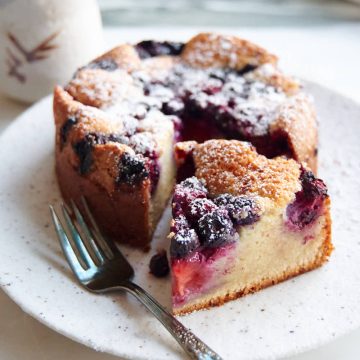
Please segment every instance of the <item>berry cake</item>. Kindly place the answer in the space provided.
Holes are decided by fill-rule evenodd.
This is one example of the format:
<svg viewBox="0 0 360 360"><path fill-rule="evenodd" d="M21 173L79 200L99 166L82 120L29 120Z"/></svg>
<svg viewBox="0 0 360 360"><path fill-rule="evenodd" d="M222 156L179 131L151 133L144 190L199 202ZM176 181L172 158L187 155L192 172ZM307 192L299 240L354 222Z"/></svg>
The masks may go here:
<svg viewBox="0 0 360 360"><path fill-rule="evenodd" d="M311 100L301 89L297 81L281 73L277 66L277 58L262 48L247 41L234 37L204 33L196 36L186 43L144 41L134 45L125 44L117 47L77 70L70 82L64 88L57 86L54 93L54 114L56 126L56 168L60 187L65 200L74 199L78 204L81 196L86 197L103 231L117 241L144 248L148 248L156 225L174 186L176 172L173 155L173 145L180 140L201 142L211 139L231 139L251 142L259 153L271 158L281 155L302 162L316 173L317 161L317 137L316 116Z"/></svg>
<svg viewBox="0 0 360 360"><path fill-rule="evenodd" d="M191 141L177 144L176 153L179 167L186 166L188 177L176 185L172 202L173 217L170 236L171 244L170 248L171 264L173 313L182 314L217 305L287 279L320 266L326 261L332 251L331 236L330 201L325 184L299 162L281 157L270 159L258 154L251 144L234 140L210 140L202 144ZM191 160L193 168L192 173L186 164Z"/></svg>

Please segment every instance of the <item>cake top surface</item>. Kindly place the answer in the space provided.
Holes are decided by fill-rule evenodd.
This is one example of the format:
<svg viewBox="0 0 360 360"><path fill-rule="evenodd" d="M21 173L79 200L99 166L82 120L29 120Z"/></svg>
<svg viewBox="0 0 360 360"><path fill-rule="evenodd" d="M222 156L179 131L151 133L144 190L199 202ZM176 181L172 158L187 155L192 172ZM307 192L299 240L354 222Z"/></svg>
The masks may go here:
<svg viewBox="0 0 360 360"><path fill-rule="evenodd" d="M156 59L159 66L165 58L145 59L141 68L132 72L131 76L121 69L110 72L100 69L85 68L79 71L74 79L70 81L66 89L74 98L84 104L99 108L105 112L119 119L128 117L145 118L153 115L156 110L160 111L168 115L179 115L190 102L194 102L201 110L207 107L221 108L234 118L245 124L253 135L262 135L268 131L269 125L279 117L280 105L286 102L288 97L284 90L265 81L255 75L264 72L276 72L275 68L269 64L263 66L268 70L258 68L254 74L254 68L247 68L245 73L221 68L209 68L205 69L195 68L170 58L167 64L171 63L171 68L164 67L153 67Z"/></svg>
<svg viewBox="0 0 360 360"><path fill-rule="evenodd" d="M209 190L212 195L219 195L223 193L229 193L235 195L252 195L267 198L280 205L284 205L290 202L294 197L294 193L300 190L299 175L300 177L300 165L296 161L282 157L278 157L274 159L269 159L264 156L258 154L253 146L248 143L231 140L210 140L202 144L197 144L193 151L193 155L196 171L195 175L200 179L204 180Z"/></svg>
<svg viewBox="0 0 360 360"><path fill-rule="evenodd" d="M277 58L261 47L236 37L204 33L196 36L185 44L149 41L144 41L134 46L122 45L113 49L77 71L65 89L77 101L100 109L121 121L126 117L145 118L153 116L180 116L191 107L195 106L201 109L211 108L233 119L231 127L235 127L244 136L260 136L269 131L269 127L279 116L280 105L299 90L299 84L293 79L282 74L276 67Z"/></svg>

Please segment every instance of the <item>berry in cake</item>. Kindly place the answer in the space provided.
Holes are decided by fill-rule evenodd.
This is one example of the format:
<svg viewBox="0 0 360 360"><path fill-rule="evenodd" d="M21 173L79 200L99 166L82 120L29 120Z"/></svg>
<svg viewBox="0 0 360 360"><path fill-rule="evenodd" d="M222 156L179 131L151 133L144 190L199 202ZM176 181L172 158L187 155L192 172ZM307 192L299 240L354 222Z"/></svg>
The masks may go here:
<svg viewBox="0 0 360 360"><path fill-rule="evenodd" d="M287 221L289 228L295 231L298 230L300 231L314 222L315 222L318 217L322 215L323 209L322 205L324 200L328 197L326 185L324 183L321 179L317 179L311 171L301 168L300 181L303 188L295 194L295 200L288 206L286 211Z"/></svg>
<svg viewBox="0 0 360 360"><path fill-rule="evenodd" d="M183 153L185 148L189 150L188 156L193 157L194 169L193 175L176 186L172 202L173 217L170 237L173 313L182 314L217 305L287 279L320 266L326 261L332 251L331 236L330 201L325 183L314 176L312 172L294 160L282 158L269 159L257 153L254 147L247 143L237 141L211 140L202 144L190 143L179 143L175 148Z"/></svg>
<svg viewBox="0 0 360 360"><path fill-rule="evenodd" d="M68 134L71 129L76 123L77 121L75 117L69 117L62 126L60 130L60 132L61 146L62 146L66 143Z"/></svg>
<svg viewBox="0 0 360 360"><path fill-rule="evenodd" d="M54 94L54 113L56 125L56 165L60 188L66 201L86 197L104 233L118 241L148 249L155 228L173 188L176 170L173 158L173 145L181 140L205 141L211 139L235 139L250 141L261 154L271 158L282 155L305 163L316 172L317 144L316 117L311 100L300 88L296 81L280 72L277 66L277 58L259 46L235 37L203 33L184 43L148 40L133 45L120 45L78 70L65 88L57 87ZM196 231L200 243L207 242L215 248L221 243L235 242L236 235L229 223L244 227L257 221L258 212L251 199L243 198L214 200L203 194L204 201L192 205L193 219L188 215L188 200L199 195L195 190L179 192L178 208L193 226L197 212L213 203L216 208L208 212ZM298 223L309 222L316 212L317 203L299 194L299 199L289 211L289 227L299 227ZM193 157L184 154L183 163L177 174L178 181L191 177L194 171ZM195 235L188 245L191 249L195 242ZM243 209L241 213L236 212L239 206ZM301 211L304 206L308 212ZM132 214L127 211L131 206Z"/></svg>
<svg viewBox="0 0 360 360"><path fill-rule="evenodd" d="M172 257L177 258L181 258L185 257L189 254L193 253L195 250L199 248L200 244L200 240L195 230L191 228L189 223L187 222L186 218L181 218L181 217L174 220L175 221L173 226L174 232L174 236L171 242L170 251Z"/></svg>
<svg viewBox="0 0 360 360"><path fill-rule="evenodd" d="M89 133L81 140L74 144L74 150L77 155L79 159L79 165L78 170L81 175L85 174L89 171L92 164L92 150L96 143L97 144L100 139L96 134Z"/></svg>
<svg viewBox="0 0 360 360"><path fill-rule="evenodd" d="M259 212L255 201L251 198L244 196L235 196L228 194L223 194L215 198L215 203L219 206L225 208L228 212L233 222L237 225L249 225L253 223L259 219Z"/></svg>
<svg viewBox="0 0 360 360"><path fill-rule="evenodd" d="M168 275L170 270L168 261L167 256L166 250L163 249L159 251L154 255L152 257L149 264L150 273L159 278L165 277Z"/></svg>
<svg viewBox="0 0 360 360"><path fill-rule="evenodd" d="M138 156L134 156L127 154L129 153L124 153L121 157L119 163L119 175L117 181L119 183L125 183L131 185L135 185L143 180L149 176L149 172L146 167L144 159Z"/></svg>
<svg viewBox="0 0 360 360"><path fill-rule="evenodd" d="M146 40L136 44L135 48L141 59L144 59L161 55L180 55L181 52L184 46L184 44L180 42L166 42L168 41L161 42L150 40Z"/></svg>
<svg viewBox="0 0 360 360"><path fill-rule="evenodd" d="M117 64L113 59L109 58L103 58L105 59L100 59L92 62L86 66L86 68L93 69L99 69L109 71L114 71L118 69L118 65Z"/></svg>

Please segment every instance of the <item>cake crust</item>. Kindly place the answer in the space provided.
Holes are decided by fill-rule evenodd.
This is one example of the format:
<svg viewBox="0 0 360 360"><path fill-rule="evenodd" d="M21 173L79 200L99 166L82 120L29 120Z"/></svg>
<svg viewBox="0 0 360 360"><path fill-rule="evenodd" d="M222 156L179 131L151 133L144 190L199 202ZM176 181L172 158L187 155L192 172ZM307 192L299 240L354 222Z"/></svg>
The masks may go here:
<svg viewBox="0 0 360 360"><path fill-rule="evenodd" d="M198 144L193 151L193 157L196 170L195 175L199 178L204 180L211 193L214 195L225 193L230 193L235 195L244 194L250 194L268 198L275 203L280 206L289 202L293 197L297 189L300 170L300 164L293 160L280 157L273 159L268 159L264 156L258 154L255 149L251 144L232 140L210 140L202 144Z"/></svg>
<svg viewBox="0 0 360 360"><path fill-rule="evenodd" d="M194 37L186 44L181 56L184 62L194 67L198 67L205 68L212 67L229 68L239 70L249 64L255 66L259 66L263 64L277 64L277 57L264 49L246 40L238 38L234 36L229 36L210 33L201 33Z"/></svg>
<svg viewBox="0 0 360 360"><path fill-rule="evenodd" d="M100 134L104 136L121 131L123 126L122 122L113 122L108 119L103 112L94 107L85 105L73 99L71 95L60 87L56 87L54 101L54 114L56 126L56 172L62 196L68 204L72 199L82 208L81 197L85 197L89 204L95 217L98 221L104 234L119 242L127 242L127 239L131 239L130 244L148 251L151 238L171 190L173 183L173 174L169 176L168 184L162 188L163 194L154 195L157 202L149 203L152 191L150 179L146 178L138 183L132 185L116 183L119 175L119 160L125 154L136 155L133 149L126 145L112 141L102 144L96 144L91 151L91 166L87 174L81 174L81 163L79 157L74 150L74 146L84 139L89 134ZM62 129L67 121L74 118L76 119L64 142ZM173 133L172 124L163 127L162 132L171 139L169 151L172 143ZM164 154L159 148L158 153L160 157ZM174 171L168 163L170 173ZM161 142L161 132L157 136Z"/></svg>
<svg viewBox="0 0 360 360"><path fill-rule="evenodd" d="M305 266L299 267L286 272L274 279L267 279L261 282L255 283L248 287L236 291L230 292L226 294L194 305L186 306L183 308L173 308L173 314L177 316L185 315L196 311L205 310L214 307L220 306L228 302L256 292L268 287L282 282L320 267L327 262L334 248L331 239L331 218L329 209L330 205L330 199L327 199L325 206L328 209L324 215L326 219L325 224L322 230L322 234L325 238L318 256L315 261Z"/></svg>
<svg viewBox="0 0 360 360"><path fill-rule="evenodd" d="M205 206L201 211L214 211L211 204L227 204L217 201L218 197L245 197L256 199L259 205L258 213L260 221L238 229L239 240L235 241L235 250L219 250L226 254L223 259L212 257L209 263L205 260L208 249L201 242L197 249L200 255L188 255L192 261L185 258L176 258L176 253L172 253L174 263L173 280L173 311L175 315L181 315L195 311L217 306L304 273L319 267L327 261L333 249L331 237L330 199L326 192L326 186L301 164L292 159L281 157L270 159L258 154L251 144L234 140L210 140L202 144L192 141L175 144L176 164L181 168L190 157L193 162L193 178L205 186L208 200L191 200L190 196L180 190L174 192L172 231L169 236L173 245L177 232L184 228L184 216L192 231L196 230L200 239L199 228L200 224L193 219L192 206L193 201L204 202ZM300 209L306 209L299 218L306 225L289 222L293 214L299 214ZM311 214L307 204L314 204L310 196L317 196L319 200L314 207L318 213ZM191 282L187 282L190 277L190 270L197 287L192 298ZM200 267L193 267L188 270L187 263L198 262L200 258ZM286 263L278 266L276 260L280 255ZM216 278L212 273L224 276L223 284ZM187 195L191 204L181 205ZM309 188L309 180L315 187ZM220 265L209 265L218 261ZM246 208L246 214L253 210Z"/></svg>

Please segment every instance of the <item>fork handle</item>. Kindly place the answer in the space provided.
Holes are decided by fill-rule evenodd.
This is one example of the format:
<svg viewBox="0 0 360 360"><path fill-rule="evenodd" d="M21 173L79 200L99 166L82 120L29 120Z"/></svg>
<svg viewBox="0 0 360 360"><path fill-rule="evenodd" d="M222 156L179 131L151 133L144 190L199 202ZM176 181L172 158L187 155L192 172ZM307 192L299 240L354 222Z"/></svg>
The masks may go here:
<svg viewBox="0 0 360 360"><path fill-rule="evenodd" d="M149 294L143 289L137 285L131 282L126 282L118 287L125 290L135 296L165 327L177 341L191 359L202 360L222 360L222 358L217 354L183 325L172 315L165 309Z"/></svg>

